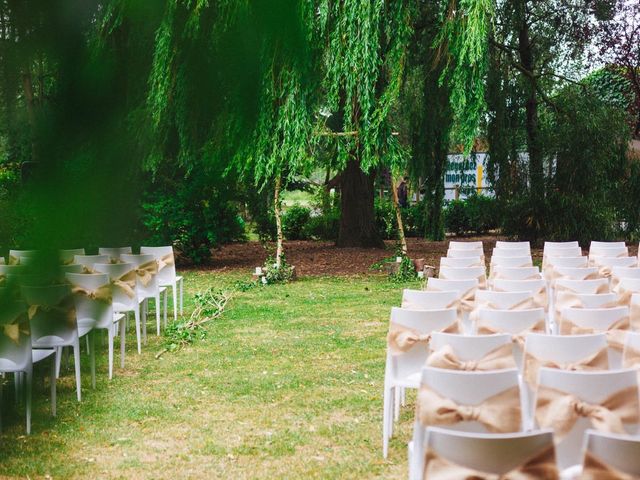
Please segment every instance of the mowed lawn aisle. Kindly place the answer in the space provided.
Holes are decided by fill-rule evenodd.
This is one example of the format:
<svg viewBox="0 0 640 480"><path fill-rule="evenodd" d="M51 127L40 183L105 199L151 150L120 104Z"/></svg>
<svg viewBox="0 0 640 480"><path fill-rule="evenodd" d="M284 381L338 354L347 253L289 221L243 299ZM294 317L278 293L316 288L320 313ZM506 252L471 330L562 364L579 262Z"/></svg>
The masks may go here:
<svg viewBox="0 0 640 480"><path fill-rule="evenodd" d="M179 351L153 358L161 348L161 340L151 333L141 356L134 353L134 338L129 331L126 369L116 369L113 381L106 380L106 355L98 354L98 388L91 391L88 371L83 373L83 402L76 402L72 377L67 370L59 381L58 419L51 418L42 385L35 386L33 435L23 436L23 406L17 416L4 411L5 430L0 439L0 477L62 478L407 478L406 443L410 437L412 408L405 408L387 462L381 456L382 391L389 308L400 303L402 287L379 276L307 277L289 284L254 288L236 295L222 318L207 326L208 336ZM192 295L212 285L230 286L247 276L237 273L185 272L185 316L192 310Z"/></svg>

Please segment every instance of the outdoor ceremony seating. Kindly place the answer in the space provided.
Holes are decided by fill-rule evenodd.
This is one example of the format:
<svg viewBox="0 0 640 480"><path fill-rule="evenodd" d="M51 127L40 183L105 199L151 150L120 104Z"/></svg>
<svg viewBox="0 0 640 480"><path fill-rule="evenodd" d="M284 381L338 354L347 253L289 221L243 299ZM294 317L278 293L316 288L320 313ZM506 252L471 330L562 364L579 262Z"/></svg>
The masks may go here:
<svg viewBox="0 0 640 480"><path fill-rule="evenodd" d="M438 310L458 307L459 292L454 290L450 291L431 291L403 289L402 308L414 310Z"/></svg>
<svg viewBox="0 0 640 480"><path fill-rule="evenodd" d="M67 249L59 250L58 253L60 262L62 265L66 265L74 263L74 259L77 254L81 256L85 255L85 248L80 248L78 249Z"/></svg>
<svg viewBox="0 0 640 480"><path fill-rule="evenodd" d="M448 267L440 267L439 276L440 279L451 280L468 280L477 279L478 283L478 288L481 289L486 288L487 285L486 270L484 266L476 267L468 267L464 268Z"/></svg>
<svg viewBox="0 0 640 480"><path fill-rule="evenodd" d="M107 255L109 258L109 263L117 263L121 261L121 255L132 254L132 247L100 247L98 250L99 255Z"/></svg>
<svg viewBox="0 0 640 480"><path fill-rule="evenodd" d="M547 311L549 303L548 299L546 282L542 279L520 280L494 279L492 282L492 287L494 291L513 292L517 292L528 291L532 293L535 306L545 309Z"/></svg>
<svg viewBox="0 0 640 480"><path fill-rule="evenodd" d="M146 317L148 306L148 300L153 299L155 303L155 308L157 335L160 335L161 322L160 318L161 312L160 296L164 293L164 323L166 327L166 287L160 287L158 283L158 264L152 254L142 254L138 255L130 254L123 254L119 257L124 263L128 263L134 266L137 277L136 288L139 303L141 303L143 308L142 317L145 321L143 321L143 334L146 338Z"/></svg>
<svg viewBox="0 0 640 480"><path fill-rule="evenodd" d="M429 345L429 354L426 365L431 367L465 371L483 371L516 368L515 360L513 355L512 338L511 334L478 335L464 335L433 331Z"/></svg>
<svg viewBox="0 0 640 480"><path fill-rule="evenodd" d="M526 249L530 252L531 247L530 242L526 241L503 241L497 240L495 246L496 249Z"/></svg>
<svg viewBox="0 0 640 480"><path fill-rule="evenodd" d="M174 253L172 246L150 247L141 246L140 254L149 254L154 255L158 263L158 286L167 288L171 287L173 296L174 320L177 320L178 310L178 297L179 297L179 310L181 315L183 312L183 277L176 274ZM178 286L180 290L179 296L178 295Z"/></svg>
<svg viewBox="0 0 640 480"><path fill-rule="evenodd" d="M75 255L73 264L78 264L83 266L83 271L86 273L94 273L94 264L105 264L110 263L110 257L107 255Z"/></svg>
<svg viewBox="0 0 640 480"><path fill-rule="evenodd" d="M530 249L527 247L515 247L513 248L495 248L493 251L492 258L500 258L500 257L504 258L523 257L530 256Z"/></svg>
<svg viewBox="0 0 640 480"><path fill-rule="evenodd" d="M485 263L485 259L484 254L482 250L474 249L465 249L455 250L449 249L447 252L446 258L473 258L478 260L481 265Z"/></svg>
<svg viewBox="0 0 640 480"><path fill-rule="evenodd" d="M499 267L513 268L526 267L532 267L533 264L531 256L499 257L492 256L490 263L490 276L492 277L496 268Z"/></svg>
<svg viewBox="0 0 640 480"><path fill-rule="evenodd" d="M480 257L470 256L472 257L463 257L459 258L447 257L441 257L440 262L440 268L445 267L463 268L470 267L485 267Z"/></svg>

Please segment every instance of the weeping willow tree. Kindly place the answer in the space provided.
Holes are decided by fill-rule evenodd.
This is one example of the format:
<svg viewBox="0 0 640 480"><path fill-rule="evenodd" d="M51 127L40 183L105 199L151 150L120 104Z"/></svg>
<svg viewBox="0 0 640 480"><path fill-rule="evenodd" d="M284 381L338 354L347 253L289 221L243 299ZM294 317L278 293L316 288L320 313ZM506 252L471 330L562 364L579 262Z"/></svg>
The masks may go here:
<svg viewBox="0 0 640 480"><path fill-rule="evenodd" d="M323 54L323 90L326 100L326 108L339 119L338 131L329 135L335 144L340 167L339 184L341 195L341 217L337 245L341 247L381 247L383 243L376 229L374 209L374 181L377 168L383 165L391 165L400 161L402 154L399 142L393 135L390 112L399 95L406 54L407 43L411 34L412 2L405 0L384 1L354 0L333 1L323 0L317 3L319 37L325 46Z"/></svg>

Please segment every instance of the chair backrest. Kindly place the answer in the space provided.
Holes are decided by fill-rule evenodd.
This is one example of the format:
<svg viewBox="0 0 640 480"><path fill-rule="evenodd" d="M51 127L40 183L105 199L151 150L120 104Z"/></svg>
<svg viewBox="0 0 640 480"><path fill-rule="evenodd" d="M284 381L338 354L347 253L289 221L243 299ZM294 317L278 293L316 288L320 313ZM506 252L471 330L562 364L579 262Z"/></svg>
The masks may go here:
<svg viewBox="0 0 640 480"><path fill-rule="evenodd" d="M110 259L108 255L74 255L74 263L79 264L92 270L95 264L102 264L109 263Z"/></svg>
<svg viewBox="0 0 640 480"><path fill-rule="evenodd" d="M598 266L614 268L619 267L638 267L638 257L594 257L594 261Z"/></svg>
<svg viewBox="0 0 640 480"><path fill-rule="evenodd" d="M67 273L66 277L73 287L79 287L82 291L74 291L73 295L76 308L76 314L79 322L88 321L95 324L95 328L107 329L113 325L113 311L112 298L108 298L113 295L109 275L105 274L95 274ZM94 292L104 286L109 293L109 297L94 298L86 292Z"/></svg>
<svg viewBox="0 0 640 480"><path fill-rule="evenodd" d="M629 307L623 306L610 308L565 308L562 312L562 321L568 321L579 327L587 329L592 329L596 332L605 332L613 324L619 320L629 316ZM561 323L560 330L563 334L571 334L563 331Z"/></svg>
<svg viewBox="0 0 640 480"><path fill-rule="evenodd" d="M58 251L58 256L60 263L64 264L68 264L73 262L76 255L85 255L85 248L80 248L78 249L63 249Z"/></svg>
<svg viewBox="0 0 640 480"><path fill-rule="evenodd" d="M150 275L146 281L146 286L144 280L141 281L141 277L139 277L137 284L137 290L140 295L146 297L155 297L158 291L158 281L157 264L155 256L151 254L122 254L120 258L123 262L132 264L136 268L154 263L152 271L157 272Z"/></svg>
<svg viewBox="0 0 640 480"><path fill-rule="evenodd" d="M112 283L114 282L136 269L132 264L127 263L109 264L111 263L101 264L99 263L94 265L94 271L98 273L104 273L108 275ZM133 309L137 308L138 301L135 295L133 297L129 296L124 289L114 285L112 290L113 296L113 302L117 309Z"/></svg>
<svg viewBox="0 0 640 480"><path fill-rule="evenodd" d="M623 252L628 252L628 248L625 242L600 242L592 241L590 245L589 251L589 255L595 255L616 256Z"/></svg>
<svg viewBox="0 0 640 480"><path fill-rule="evenodd" d="M602 293L608 293L609 280L606 278L587 280L574 280L561 278L556 280L555 284L557 289L562 289L577 293L589 294Z"/></svg>
<svg viewBox="0 0 640 480"><path fill-rule="evenodd" d="M443 279L454 280L466 280L479 279L482 277L486 277L486 271L484 266L480 266L478 267L468 267L464 268L448 267L441 267L439 271L439 278Z"/></svg>
<svg viewBox="0 0 640 480"><path fill-rule="evenodd" d="M626 246L626 242L622 241L591 241L590 244L590 250L595 249L601 249L612 248L618 247L618 248Z"/></svg>
<svg viewBox="0 0 640 480"><path fill-rule="evenodd" d="M587 294L577 293L572 295L578 298L583 308L607 308L613 305L616 301L618 297L615 293L591 294Z"/></svg>
<svg viewBox="0 0 640 480"><path fill-rule="evenodd" d="M590 429L585 432L585 452L599 461L612 468L629 476L629 478L640 478L640 438L626 435L600 432Z"/></svg>
<svg viewBox="0 0 640 480"><path fill-rule="evenodd" d="M534 293L534 294L546 288L546 283L544 279L522 280L495 279L493 282L493 289L498 291L513 292L529 291Z"/></svg>
<svg viewBox="0 0 640 480"><path fill-rule="evenodd" d="M492 257L524 257L532 255L529 248L524 248L508 248L502 249L496 248L493 250Z"/></svg>
<svg viewBox="0 0 640 480"><path fill-rule="evenodd" d="M533 298L532 291L521 291L507 292L488 290L477 290L475 296L476 306L482 306L483 308L492 309L489 305L493 305L499 309L504 310L510 310L516 305L521 304L527 300Z"/></svg>
<svg viewBox="0 0 640 480"><path fill-rule="evenodd" d="M422 479L425 452L432 452L444 459L457 465L496 476L506 474L539 454L554 448L553 435L550 430L532 432L505 434L486 434L466 432L459 432L433 427L428 429L424 438L426 445L414 445L415 456L420 459L412 470L419 472L415 478Z"/></svg>
<svg viewBox="0 0 640 480"><path fill-rule="evenodd" d="M390 318L390 322L394 323L403 327L411 329L423 335L446 329L457 322L457 311L453 309L432 310L424 311L403 309L392 306ZM419 372L424 365L428 355L428 348L426 344L417 344L415 347L401 354L393 355L387 355L388 362L391 362L392 374L401 378Z"/></svg>
<svg viewBox="0 0 640 480"><path fill-rule="evenodd" d="M451 308L452 303L456 301L460 295L460 291L425 291L421 290L403 289L402 307L404 308L416 310L437 310Z"/></svg>
<svg viewBox="0 0 640 480"><path fill-rule="evenodd" d="M636 278L632 278L626 277L628 278L620 278L617 287L616 286L618 292L627 291L640 293L640 279Z"/></svg>
<svg viewBox="0 0 640 480"><path fill-rule="evenodd" d="M110 262L114 263L120 261L123 254L131 254L133 249L130 246L126 247L103 247L99 248L99 255L106 255L110 258Z"/></svg>
<svg viewBox="0 0 640 480"><path fill-rule="evenodd" d="M11 249L9 252L9 265L16 261L21 262L21 257L34 257L39 255L39 251L35 250L20 250Z"/></svg>
<svg viewBox="0 0 640 480"><path fill-rule="evenodd" d="M605 258L624 258L629 256L628 247L624 246L619 247L612 247L593 250L590 250L589 255L590 262L598 261L601 262Z"/></svg>
<svg viewBox="0 0 640 480"><path fill-rule="evenodd" d="M637 389L638 384L636 371L632 369L611 371L578 372L555 369L541 368L539 375L539 388L546 387L571 395L589 404L600 404L612 395L622 390L633 388ZM584 433L591 425L587 418L580 417L568 434L556 443L557 460L561 469L581 463L582 459L582 441ZM630 433L635 433L638 424L625 424L625 429ZM538 392L536 392L536 412L540 407L538 400Z"/></svg>
<svg viewBox="0 0 640 480"><path fill-rule="evenodd" d="M159 261L158 282L161 286L162 285L174 282L176 278L175 258L173 248L172 246L148 247L143 246L140 250L140 254L152 254ZM169 260L169 262L165 262L164 260Z"/></svg>
<svg viewBox="0 0 640 480"><path fill-rule="evenodd" d="M588 256L573 256L563 257L557 256L559 257L551 257L547 258L546 267L550 267L553 266L554 268L561 267L566 267L581 268L588 267Z"/></svg>
<svg viewBox="0 0 640 480"><path fill-rule="evenodd" d="M15 277L26 274L29 270L27 265L14 265L0 264L0 276L7 277L7 278L11 277Z"/></svg>
<svg viewBox="0 0 640 480"><path fill-rule="evenodd" d="M450 241L448 248L450 250L483 250L483 241Z"/></svg>
<svg viewBox="0 0 640 480"><path fill-rule="evenodd" d="M481 359L487 355L488 353L505 344L511 344L513 337L509 334L481 335L464 335L439 332L433 332L429 346L431 352L438 351L448 346L450 347L458 358L463 361L472 361Z"/></svg>
<svg viewBox="0 0 640 480"><path fill-rule="evenodd" d="M478 326L486 326L492 328L497 332L517 335L529 330L541 321L545 319L545 313L543 308L539 308L519 310L491 310L482 308L478 310ZM545 321L545 331L549 331Z"/></svg>
<svg viewBox="0 0 640 480"><path fill-rule="evenodd" d="M495 248L498 249L527 249L530 251L531 246L529 241L496 241Z"/></svg>
<svg viewBox="0 0 640 480"><path fill-rule="evenodd" d="M59 267L61 274L62 278L63 277L68 273L82 273L83 269L83 265L77 264L67 264L65 265L60 265Z"/></svg>
<svg viewBox="0 0 640 480"><path fill-rule="evenodd" d="M23 302L16 301L3 302L0 312L0 372L7 371L24 371L26 367L32 363L32 349L30 329L26 306Z"/></svg>
<svg viewBox="0 0 640 480"><path fill-rule="evenodd" d="M517 369L471 372L425 367L422 371L421 386L433 391L440 396L451 400L460 406L473 406L481 404L489 398L511 389L517 389L520 395L518 373ZM476 421L464 421L444 427L454 430L489 433L486 427ZM522 421L516 431L522 430L525 425ZM524 412L520 398L520 409L521 417ZM439 425L423 425L423 427L437 426Z"/></svg>
<svg viewBox="0 0 640 480"><path fill-rule="evenodd" d="M514 267L494 266L492 270L493 279L499 278L511 280L522 280L541 279L542 276L538 267L537 266L523 267Z"/></svg>
<svg viewBox="0 0 640 480"><path fill-rule="evenodd" d="M467 249L455 250L449 249L447 252L447 258L481 258L481 262L484 257L484 254L482 250L478 249Z"/></svg>
<svg viewBox="0 0 640 480"><path fill-rule="evenodd" d="M499 256L497 257L493 256L490 261L491 271L497 267L506 267L510 268L523 267L529 267L533 266L533 264L531 256L523 256L509 257Z"/></svg>
<svg viewBox="0 0 640 480"><path fill-rule="evenodd" d="M554 269L560 276L560 278L564 278L572 280L584 280L591 276L592 277L597 276L599 271L598 267L568 267L554 265Z"/></svg>
<svg viewBox="0 0 640 480"><path fill-rule="evenodd" d="M612 271L612 277L615 277L619 279L624 278L631 278L640 279L640 269L636 266L613 266Z"/></svg>
<svg viewBox="0 0 640 480"><path fill-rule="evenodd" d="M464 257L460 258L446 257L441 257L440 262L440 268L445 267L463 268L468 267L480 267L484 266L481 257Z"/></svg>
<svg viewBox="0 0 640 480"><path fill-rule="evenodd" d="M543 254L545 259L567 257L579 257L583 255L582 249L578 246L565 246L561 247L557 247L545 249Z"/></svg>
<svg viewBox="0 0 640 480"><path fill-rule="evenodd" d="M580 246L578 241L556 242L545 241L543 249L544 252L561 249L570 248L575 248Z"/></svg>
<svg viewBox="0 0 640 480"><path fill-rule="evenodd" d="M44 342L48 345L58 346L70 344L78 335L75 307L71 295L71 286L66 285L40 286L22 286L21 289L23 297L30 308L37 308L30 318L32 341L34 345Z"/></svg>
<svg viewBox="0 0 640 480"><path fill-rule="evenodd" d="M428 291L458 291L460 296L473 289L478 287L478 279L468 280L452 280L436 278L429 278L427 282L426 289Z"/></svg>

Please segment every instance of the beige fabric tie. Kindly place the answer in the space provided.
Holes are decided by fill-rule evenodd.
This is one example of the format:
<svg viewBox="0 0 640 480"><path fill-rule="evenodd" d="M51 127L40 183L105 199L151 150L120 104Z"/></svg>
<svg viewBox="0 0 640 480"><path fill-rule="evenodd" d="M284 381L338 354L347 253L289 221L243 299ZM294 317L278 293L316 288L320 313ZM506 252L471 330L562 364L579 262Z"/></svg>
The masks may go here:
<svg viewBox="0 0 640 480"><path fill-rule="evenodd" d="M138 276L138 279L143 286L147 287L152 280L154 276L158 273L158 264L154 259L138 266L135 271Z"/></svg>
<svg viewBox="0 0 640 480"><path fill-rule="evenodd" d="M487 399L479 405L459 405L452 400L441 396L423 384L419 391L417 401L417 417L423 426L453 425L465 421L475 421L480 423L489 431L493 433L506 433L519 431L521 427L521 407L519 390L517 386L503 391Z"/></svg>
<svg viewBox="0 0 640 480"><path fill-rule="evenodd" d="M559 323L559 320L562 316L563 309L568 308L583 308L582 302L579 296L579 293L562 285L556 285L555 290L555 315L556 323ZM598 287L594 293L597 294L609 293L609 288L607 284L603 284ZM608 307L600 307L604 309Z"/></svg>
<svg viewBox="0 0 640 480"><path fill-rule="evenodd" d="M414 329L404 326L394 322L390 322L389 331L387 337L387 341L388 347L392 355L400 355L410 350L420 343L424 344L429 342L431 338L431 333L423 334ZM459 333L458 323L455 322L440 331L444 333Z"/></svg>
<svg viewBox="0 0 640 480"><path fill-rule="evenodd" d="M32 320L38 312L52 313L59 316L64 317L69 327L73 328L77 327L77 323L75 305L72 295L67 295L56 305L52 306L46 305L30 305L28 308L28 316L29 320Z"/></svg>
<svg viewBox="0 0 640 480"><path fill-rule="evenodd" d="M82 268L82 273L85 274L91 274L100 273L98 272L97 272L92 268L86 265L83 265Z"/></svg>
<svg viewBox="0 0 640 480"><path fill-rule="evenodd" d="M627 333L630 329L631 325L629 316L625 316L610 325L605 332L607 336L607 340L610 347L621 351L624 346L624 341ZM585 327L577 325L569 320L564 319L560 325L560 331L562 335L577 335L599 333L601 332L591 327Z"/></svg>
<svg viewBox="0 0 640 480"><path fill-rule="evenodd" d="M496 474L483 472L462 466L445 459L432 451L427 451L425 458L425 464L423 478L430 480L538 480L542 479L549 480L559 480L559 476L555 456L555 452L553 447L549 447L536 454L521 465L504 474Z"/></svg>
<svg viewBox="0 0 640 480"><path fill-rule="evenodd" d="M638 476L623 472L605 463L589 452L586 452L583 464L583 470L580 479L585 480L637 480Z"/></svg>
<svg viewBox="0 0 640 480"><path fill-rule="evenodd" d="M548 307L548 299L546 287L544 284L537 292L533 292L532 301L532 308L543 308L547 313ZM494 288L494 291L505 292L505 290Z"/></svg>
<svg viewBox="0 0 640 480"><path fill-rule="evenodd" d="M512 341L517 344L523 348L525 339L527 333L533 332L546 333L546 324L545 319L540 319L528 328L517 334L512 334ZM505 333L504 331L500 330L495 327L491 325L483 324L479 324L477 330L478 335L485 335L492 334Z"/></svg>
<svg viewBox="0 0 640 480"><path fill-rule="evenodd" d="M113 285L120 288L127 296L134 299L136 295L135 290L136 282L136 278L137 274L135 270L131 270L112 282Z"/></svg>
<svg viewBox="0 0 640 480"><path fill-rule="evenodd" d="M487 280L486 273L482 274L476 278L478 280L478 284L477 288L479 289L483 289L483 290L487 288ZM452 280L442 273L438 274L440 279L448 280ZM458 279L452 279L456 281Z"/></svg>
<svg viewBox="0 0 640 480"><path fill-rule="evenodd" d="M623 350L623 368L636 368L640 366L640 351L632 347L628 344L626 344Z"/></svg>
<svg viewBox="0 0 640 480"><path fill-rule="evenodd" d="M566 436L580 417L588 418L596 430L609 433L617 433L622 434L626 433L623 424L628 423L638 423L639 409L637 387L623 389L611 395L600 404L590 404L573 395L545 386L538 386L535 417L540 428L553 428L556 440L560 440Z"/></svg>
<svg viewBox="0 0 640 480"><path fill-rule="evenodd" d="M571 371L584 371L605 370L609 369L607 349L604 348L591 355L582 359L577 360L573 362L561 363L546 359L541 359L525 351L523 366L523 376L525 380L529 385L534 386L537 384L538 370L543 367Z"/></svg>
<svg viewBox="0 0 640 480"><path fill-rule="evenodd" d="M29 319L25 313L26 312L19 312L16 316L5 323L2 324L2 331L4 335L17 345L20 345L20 336L30 336L30 328Z"/></svg>
<svg viewBox="0 0 640 480"><path fill-rule="evenodd" d="M9 255L9 258L8 265L19 265L20 263L20 258L12 255Z"/></svg>
<svg viewBox="0 0 640 480"><path fill-rule="evenodd" d="M169 254L163 256L157 261L158 265L158 273L166 267L171 265L175 265L175 261L173 253L169 253Z"/></svg>
<svg viewBox="0 0 640 480"><path fill-rule="evenodd" d="M513 355L513 347L511 343L506 343L492 350L481 358L476 360L464 361L458 358L453 349L450 345L446 345L440 349L431 353L426 362L427 366L444 369L464 371L484 371L517 368Z"/></svg>
<svg viewBox="0 0 640 480"><path fill-rule="evenodd" d="M78 286L72 288L72 293L86 296L92 300L103 301L101 302L110 303L112 300L112 294L110 284L108 284L99 287L93 290L85 288Z"/></svg>
<svg viewBox="0 0 640 480"><path fill-rule="evenodd" d="M475 293L477 289L476 287L472 287L461 295L457 300L458 310L458 317L461 318L464 312L470 313L475 307ZM428 291L441 291L443 290L433 288L429 288L427 283Z"/></svg>

